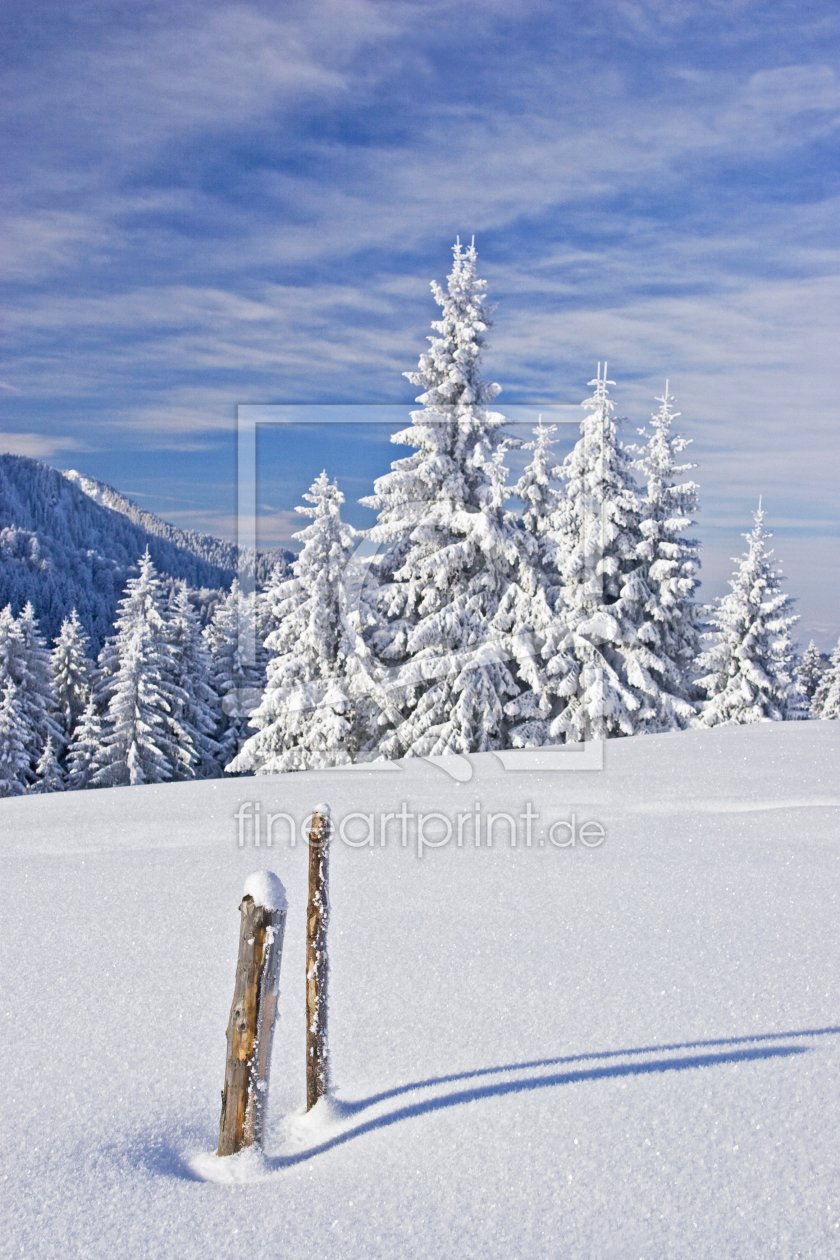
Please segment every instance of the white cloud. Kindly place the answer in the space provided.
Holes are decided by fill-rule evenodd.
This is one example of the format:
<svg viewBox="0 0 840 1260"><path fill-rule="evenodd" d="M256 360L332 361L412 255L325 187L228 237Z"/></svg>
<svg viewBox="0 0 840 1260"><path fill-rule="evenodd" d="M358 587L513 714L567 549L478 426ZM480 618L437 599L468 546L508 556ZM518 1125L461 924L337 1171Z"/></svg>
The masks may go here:
<svg viewBox="0 0 840 1260"><path fill-rule="evenodd" d="M52 435L33 433L5 433L0 430L0 452L38 459L48 459L63 451L81 451L89 449L86 444L73 437L58 434Z"/></svg>

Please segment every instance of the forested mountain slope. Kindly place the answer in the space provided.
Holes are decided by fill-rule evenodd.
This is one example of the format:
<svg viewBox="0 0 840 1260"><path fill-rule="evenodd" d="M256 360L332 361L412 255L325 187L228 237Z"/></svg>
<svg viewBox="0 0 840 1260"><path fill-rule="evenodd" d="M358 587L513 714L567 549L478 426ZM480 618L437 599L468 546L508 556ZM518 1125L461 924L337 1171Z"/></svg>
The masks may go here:
<svg viewBox="0 0 840 1260"><path fill-rule="evenodd" d="M193 588L228 589L236 573L237 550L234 544L208 536L178 530L106 486L74 472L65 474L31 458L0 454L0 608L10 603L15 614L31 599L46 639L53 639L73 606L91 639L92 650L97 653L105 637L111 633L118 600L126 580L147 546L158 572L185 581ZM276 561L289 553L271 551L257 556L257 578L260 582Z"/></svg>
<svg viewBox="0 0 840 1260"><path fill-rule="evenodd" d="M192 531L183 531L136 504L113 488L97 480L86 477L74 470L65 470L60 474L77 486L93 501L120 514L149 534L166 540L175 546L205 560L209 563L233 575L237 564L237 546L232 542Z"/></svg>

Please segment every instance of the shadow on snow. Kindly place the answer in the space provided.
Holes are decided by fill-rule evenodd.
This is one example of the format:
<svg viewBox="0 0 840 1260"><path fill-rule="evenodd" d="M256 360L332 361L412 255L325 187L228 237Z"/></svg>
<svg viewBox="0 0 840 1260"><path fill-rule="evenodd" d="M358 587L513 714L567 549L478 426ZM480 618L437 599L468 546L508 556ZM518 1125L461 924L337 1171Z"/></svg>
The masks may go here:
<svg viewBox="0 0 840 1260"><path fill-rule="evenodd" d="M639 1062L606 1064L483 1084L411 1102L318 1139L299 1151L260 1157L264 1172L270 1173L297 1165L354 1139L401 1122L473 1102L584 1082L789 1058L808 1053L811 1047L781 1042L840 1033L840 1026L709 1040L655 1045L505 1064L416 1081L354 1101L334 1101L337 1123L348 1121L373 1106L399 1096L434 1087L509 1072L517 1072L597 1060L687 1050L708 1051L713 1047L740 1047L720 1052L694 1053L678 1057L660 1058ZM205 1180L176 1154L158 1151L154 1163L158 1172L194 1180Z"/></svg>
<svg viewBox="0 0 840 1260"><path fill-rule="evenodd" d="M720 1053L693 1054L677 1058L662 1058L639 1063L605 1065L479 1085L408 1104L329 1136L299 1152L269 1156L265 1160L267 1170L277 1170L293 1166L365 1134L403 1121L479 1100L596 1080L644 1075L798 1056L810 1052L808 1046L776 1044L737 1049ZM434 1086L504 1072L546 1067L589 1060L713 1046L775 1041L792 1038L840 1033L840 1027L823 1028L718 1040L635 1048L504 1065L414 1082L355 1102L338 1102L340 1113L348 1119L373 1105L399 1095Z"/></svg>

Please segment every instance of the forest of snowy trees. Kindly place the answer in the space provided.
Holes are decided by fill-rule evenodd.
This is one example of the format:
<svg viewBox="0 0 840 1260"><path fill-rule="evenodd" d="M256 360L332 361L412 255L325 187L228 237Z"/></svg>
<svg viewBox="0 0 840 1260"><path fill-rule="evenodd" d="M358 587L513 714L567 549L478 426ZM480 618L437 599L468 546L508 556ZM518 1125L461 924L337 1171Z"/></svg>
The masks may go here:
<svg viewBox="0 0 840 1260"><path fill-rule="evenodd" d="M597 368L574 449L561 462L554 457L555 429L540 422L527 446L527 465L515 480L504 461L523 444L506 430L504 414L491 409L501 387L482 381L481 363L489 317L484 282L477 277L475 248L457 244L446 290L432 285L441 314L410 382L421 390L409 426L391 438L411 451L376 481L365 504L378 512L375 526L361 533L340 519L343 495L325 471L315 478L299 510L310 522L295 536L303 547L291 568L282 559L254 595L222 591L204 627L188 582L159 574L147 546L119 601L113 628L96 656L76 608L63 622L49 650L31 603L0 613L0 795L203 778L229 773L269 773L394 758L527 747L718 725L840 716L840 644L826 661L811 643L801 658L791 633L797 618L774 561L760 503L726 595L710 607L698 603L699 542L688 536L698 504L667 381L651 422L632 443L621 441L605 363ZM256 626L257 652L243 651L243 627ZM358 559L363 538L379 545L375 558Z"/></svg>

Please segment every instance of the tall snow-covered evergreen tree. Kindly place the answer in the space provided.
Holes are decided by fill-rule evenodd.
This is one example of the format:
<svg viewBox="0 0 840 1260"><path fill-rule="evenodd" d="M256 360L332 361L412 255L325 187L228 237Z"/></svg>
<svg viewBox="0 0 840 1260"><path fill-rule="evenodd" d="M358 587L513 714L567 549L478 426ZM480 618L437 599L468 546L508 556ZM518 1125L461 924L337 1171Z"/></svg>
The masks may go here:
<svg viewBox="0 0 840 1260"><path fill-rule="evenodd" d="M65 745L69 743L74 729L88 701L93 663L87 656L89 640L74 607L69 617L64 620L52 651L50 660L56 710L62 725L62 735Z"/></svg>
<svg viewBox="0 0 840 1260"><path fill-rule="evenodd" d="M11 605L6 605L0 612L0 686L5 688L8 682L12 682L17 690L25 674L25 657L23 636L17 621L12 612Z"/></svg>
<svg viewBox="0 0 840 1260"><path fill-rule="evenodd" d="M510 727L508 740L513 747L540 746L551 741L549 731L552 715L556 714L559 674L554 672L559 645L567 634L560 595L556 540L551 527L558 520L563 500L561 470L552 453L557 426L543 426L541 418L532 442L526 445L535 453L511 491L525 506L518 535L519 559L515 574L504 593L492 623L493 634L515 664L521 691L504 705Z"/></svg>
<svg viewBox="0 0 840 1260"><path fill-rule="evenodd" d="M811 716L819 719L834 720L840 719L840 640L830 655L828 667L822 674L811 703Z"/></svg>
<svg viewBox="0 0 840 1260"><path fill-rule="evenodd" d="M47 739L52 737L54 744L60 744L61 732L54 714L54 703L48 651L38 631L38 623L31 603L27 603L18 618L13 617L10 605L0 612L0 689L11 681L15 689L15 707L18 717L18 733L28 757L26 781L31 784L36 780L36 768Z"/></svg>
<svg viewBox="0 0 840 1260"><path fill-rule="evenodd" d="M481 381L480 367L489 317L485 302L486 282L477 278L475 246L464 249L457 241L446 293L433 282L433 296L443 311L417 370L404 375L421 390L422 410L411 412L412 426L392 436L394 442L416 448L413 454L392 464L392 471L376 481L374 494L362 502L378 510L378 520L369 537L387 545L376 566L381 584L377 600L381 621L369 638L382 662L400 668L392 694L391 726L379 745L385 757L453 753L504 747L506 738L505 702L520 690L504 651L493 639L490 625L520 557L514 520L504 506L507 496L504 452L519 443L503 433L504 416L486 409L501 387Z"/></svg>
<svg viewBox="0 0 840 1260"><path fill-rule="evenodd" d="M27 602L18 619L18 625L22 636L25 671L19 685L19 698L31 736L27 738L26 744L34 776L38 762L48 740L52 740L54 748L60 746L62 741L61 727L56 718L55 700L49 650L39 631L38 622L31 602Z"/></svg>
<svg viewBox="0 0 840 1260"><path fill-rule="evenodd" d="M811 640L797 668L797 676L800 687L809 704L812 702L826 667L824 661L813 640Z"/></svg>
<svg viewBox="0 0 840 1260"><path fill-rule="evenodd" d="M168 781L181 769L188 774L196 753L175 720L175 704L181 699L172 694L171 655L164 615L161 586L147 549L140 561L140 575L128 581L115 624L117 633L103 650L103 675L100 685L100 700L107 699L101 763L91 783L96 786L130 785Z"/></svg>
<svg viewBox="0 0 840 1260"><path fill-rule="evenodd" d="M549 737L556 742L634 734L644 730L654 716L658 686L650 671L655 660L637 633L641 622L639 604L644 588L640 581L641 499L632 476L630 455L619 442L608 387L606 363L602 377L600 363L594 393L583 405L588 412L581 424L581 437L561 468L567 490L552 531L562 586L562 616L568 630L551 662L558 710L549 725Z"/></svg>
<svg viewBox="0 0 840 1260"><path fill-rule="evenodd" d="M650 430L640 429L640 434L648 440L644 447L631 447L639 456L634 465L646 481L646 493L642 501L639 529L642 536L636 554L643 562L634 577L638 627L635 640L648 649L643 664L657 688L648 694L655 711L645 728L650 731L685 729L695 718L693 677L695 661L700 651L698 623L700 609L693 599L699 583L696 575L700 566L697 540L682 537L697 510L697 485L692 481L679 481L680 476L697 465L677 459L691 441L671 432L672 422L680 415L672 410L673 399L666 382L659 412L653 416Z"/></svg>
<svg viewBox="0 0 840 1260"><path fill-rule="evenodd" d="M354 760L369 732L372 702L364 660L369 654L348 615L344 575L355 547L356 531L341 521L340 506L345 497L323 471L304 497L311 506L297 506L296 511L313 518L311 523L293 536L305 544L293 567L294 576L275 585L272 590L272 612L277 628L268 635L265 646L271 654L262 702L250 718L258 733L249 738L227 770L263 774L347 764Z"/></svg>
<svg viewBox="0 0 840 1260"><path fill-rule="evenodd" d="M24 720L18 701L17 686L7 677L2 685L2 700L0 704L0 797L18 795L26 792L29 781L30 758L24 744L23 732L25 728Z"/></svg>
<svg viewBox="0 0 840 1260"><path fill-rule="evenodd" d="M240 627L254 625L254 596L243 596L238 580L234 580L231 589L215 610L209 625L204 629L204 640L211 657L209 681L219 699L223 717L216 736L221 748L219 760L226 768L248 738L250 713L259 702L265 682L263 657L259 645L254 663L247 658L249 653L243 653L240 637Z"/></svg>
<svg viewBox="0 0 840 1260"><path fill-rule="evenodd" d="M50 793L65 790L64 776L56 756L51 737L49 735L36 768L37 778L33 791L40 794Z"/></svg>
<svg viewBox="0 0 840 1260"><path fill-rule="evenodd" d="M210 683L211 662L197 614L190 600L186 583L180 582L173 590L168 611L166 637L171 652L164 674L172 707L169 721L177 726L182 755L186 750L193 754L188 762L184 758L173 764L173 778L181 779L218 777L222 772L222 749L215 737L222 716L219 700Z"/></svg>
<svg viewBox="0 0 840 1260"><path fill-rule="evenodd" d="M789 632L799 618L792 612L793 600L780 590L781 575L765 545L771 535L763 526L765 514L759 505L753 530L747 535L748 551L737 563L728 594L719 599L711 619L713 645L698 658L698 669L705 671L698 681L708 695L696 725L713 726L797 719L805 716L804 698L795 677L796 652Z"/></svg>
<svg viewBox="0 0 840 1260"><path fill-rule="evenodd" d="M66 785L71 790L79 790L98 785L96 781L99 772L102 768L102 761L105 749L103 725L92 696L88 702L74 729L73 736L66 753Z"/></svg>
<svg viewBox="0 0 840 1260"><path fill-rule="evenodd" d="M540 415L537 428L533 430L534 440L525 444L525 448L534 452L531 459L510 492L524 504L522 519L523 528L533 537L542 540L549 540L551 528L556 519L563 498L562 467L557 461L552 449L556 444L557 425L544 425Z"/></svg>

